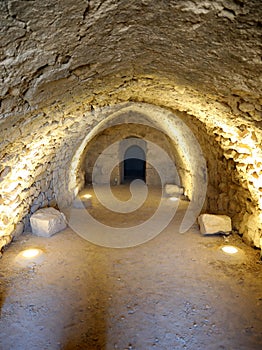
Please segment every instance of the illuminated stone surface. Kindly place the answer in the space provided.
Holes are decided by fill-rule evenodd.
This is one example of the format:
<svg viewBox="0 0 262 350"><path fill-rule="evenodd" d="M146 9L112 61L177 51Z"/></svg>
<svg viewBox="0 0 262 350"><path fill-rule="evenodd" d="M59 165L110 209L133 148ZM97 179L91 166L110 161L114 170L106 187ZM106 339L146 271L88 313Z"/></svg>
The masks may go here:
<svg viewBox="0 0 262 350"><path fill-rule="evenodd" d="M198 221L200 228L201 235L202 234L213 234L220 233L225 232L223 233L228 233L232 231L231 218L225 215L224 215L203 214L198 217Z"/></svg>
<svg viewBox="0 0 262 350"><path fill-rule="evenodd" d="M92 206L92 202L91 199L89 199L83 198L79 199L78 198L73 201L73 208L83 209L84 208L88 208Z"/></svg>
<svg viewBox="0 0 262 350"><path fill-rule="evenodd" d="M33 214L30 218L30 222L33 234L43 237L50 237L56 233L66 228L67 227L66 220L64 214L53 208L43 208L45 209L40 209Z"/></svg>
<svg viewBox="0 0 262 350"><path fill-rule="evenodd" d="M180 186L170 184L166 184L165 187L165 192L166 194L172 196L179 197L184 193L183 188L179 187Z"/></svg>

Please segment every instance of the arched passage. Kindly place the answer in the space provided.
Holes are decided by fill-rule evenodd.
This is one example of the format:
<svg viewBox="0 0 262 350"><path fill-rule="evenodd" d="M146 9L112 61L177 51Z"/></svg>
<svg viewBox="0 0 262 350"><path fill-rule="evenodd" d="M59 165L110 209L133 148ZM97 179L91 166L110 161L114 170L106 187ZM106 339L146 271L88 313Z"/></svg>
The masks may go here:
<svg viewBox="0 0 262 350"><path fill-rule="evenodd" d="M160 129L170 137L177 162L179 177L187 195L195 203L200 198L201 205L205 195L199 196L202 184L207 182L203 166L203 158L207 161L208 175L207 210L213 213L230 215L235 229L252 245L262 248L262 147L261 70L261 0L171 1L136 0L128 1L75 0L57 1L51 6L49 0L24 1L20 0L1 0L0 5L1 35L0 136L0 250L28 223L29 216L41 207L69 204L85 182L80 163L86 146L103 128L117 123L142 122ZM155 315L161 315L158 323L162 323L166 304L168 325L180 324L173 315L170 305L176 307L168 295L177 296L178 287L169 290L159 274L165 272L164 257L177 257L173 247L179 247L178 255L184 255L181 267L181 291L188 284L189 295L182 293L180 316L193 309L185 300L194 302L191 277L184 279L190 268L195 269L197 259L192 259L191 243L183 239L180 244L168 244L162 257L157 250L146 249L142 256L140 250L138 260L142 261L141 270L147 265L141 257L152 255L158 262L141 277L135 276L135 282L148 281L148 289L143 304L149 307L152 300L154 314L145 313L145 323L137 311L138 323L145 324L151 319L150 333L157 323ZM254 314L239 326L224 330L223 325L234 322L235 315L243 316L251 303L257 306L258 300L253 293L253 284L244 279L244 285L251 286L250 293L244 292L242 296L247 308L233 314L232 322L213 320L208 316L228 313L228 307L238 292L227 285L229 269L237 270L235 263L227 265L215 260L213 266L219 271L220 281L217 290L223 290L230 298L224 303L225 311L214 305L214 283L208 283L208 277L216 270L210 270L211 260L206 258L202 265L205 273L196 279L205 283L194 289L209 291L211 308L206 308L206 299L195 308L204 311L202 323L194 324L199 334L239 335L238 343L220 344L224 348L252 347L255 336L253 325ZM114 276L105 272L117 271L115 258L110 271L110 260L104 250L100 253L106 257L104 268L95 270L94 279L88 286L106 287L105 299L93 298L106 306L110 295L117 298L110 303L118 302L119 283L131 286L129 273ZM188 317L189 322L178 329L164 327L163 338L172 338L172 343L165 348L180 347L205 348L202 342L197 345L192 339L192 325L195 320ZM63 311L61 315L66 322L54 344L66 348L75 348L70 338L75 339L75 327L69 327L71 316L69 307L68 324ZM26 297L29 289L38 290L25 279L25 289L18 280L17 288L26 292L17 299L7 295L6 300L25 300L25 318L28 313ZM183 120L195 135L205 155L199 158L197 149L192 144L192 134L187 133ZM78 278L74 279L74 269L67 278L60 279L69 283L68 288L61 287L63 291L78 287ZM93 259L95 255L89 252L83 255L91 258L80 271L99 265ZM13 339L23 338L25 346L14 341L15 347L23 349L30 343L25 335L17 333ZM152 286L163 287L163 300L152 292ZM92 335L89 319L82 323L88 325L80 338ZM109 292L111 277L118 282L114 293ZM61 343L61 333L66 333L71 344ZM184 342L185 329L191 329L188 344ZM130 261L124 253L123 260L127 262L126 271L130 272ZM149 343L141 345L133 344L137 349L150 347ZM146 152L146 162L154 158L154 154ZM251 269L244 269L241 263L238 271L250 273ZM97 315L100 321L107 313L107 309ZM10 324L15 324L8 318L6 331L10 333ZM67 257L74 251L71 247L69 251L60 253ZM173 286L174 274L171 268L170 280ZM240 344L245 332L247 343ZM47 309L58 311L56 307L48 305ZM150 279L152 270L157 279ZM90 310L95 310L94 303L90 303ZM90 321L97 321L92 312ZM127 342L117 347L127 348ZM85 281L87 276L80 276L80 280ZM140 291L139 283L133 289ZM177 337L166 336L175 332ZM159 344L164 344L158 334ZM126 311L126 299L122 309Z"/></svg>
<svg viewBox="0 0 262 350"><path fill-rule="evenodd" d="M181 118L165 109L153 105L142 103L130 103L117 105L100 112L103 118L86 136L80 145L76 150L71 162L68 177L64 183L65 187L60 189L57 195L59 202L59 195L62 194L61 206L67 192L69 200L74 193L76 195L79 189L83 184L79 184L78 175L80 171L85 149L88 143L103 130L115 125L125 125L131 123L154 127L158 130L169 136L172 141L178 166L178 171L180 176L181 184L185 189L187 195L193 202L198 195L193 191L198 191L199 186L206 183L205 164L206 162L203 156L201 148L193 134L187 125L183 122ZM199 193L199 201L203 203L205 196ZM154 158L154 153L150 156Z"/></svg>
<svg viewBox="0 0 262 350"><path fill-rule="evenodd" d="M193 223L196 217L200 212L203 206L206 196L207 175L206 172L206 162L199 144L194 135L186 124L179 117L165 109L143 103L131 103L117 105L110 109L108 108L100 112L104 119L94 127L86 136L83 140L81 145L77 149L70 165L70 171L68 181L64 182L64 188L60 187L57 194L57 199L60 207L64 207L65 199L70 200L75 193L76 196L83 184L79 183L78 179L85 148L88 143L93 137L106 128L115 125L122 125L130 123L153 126L167 135L171 138L175 150L179 168L178 173L175 177L180 178L186 194L191 201L187 212L181 225L181 230L186 231ZM156 157L153 150L147 154L149 155L148 162L153 164ZM117 157L114 151L111 157ZM68 198L64 197L68 194Z"/></svg>
<svg viewBox="0 0 262 350"><path fill-rule="evenodd" d="M124 160L122 163L122 181L123 183L127 183L132 181L136 179L140 179L144 181L146 180L146 157L145 153L142 148L136 145L131 145L125 152L124 156Z"/></svg>
<svg viewBox="0 0 262 350"><path fill-rule="evenodd" d="M208 144L206 148L210 175L210 209L214 212L229 212L239 230L259 248L262 227L261 142L261 81L258 72L260 68L260 25L261 12L258 0L234 1L225 7L223 0L196 3L188 2L171 2L135 1L131 3L107 1L100 6L96 1L89 3L87 9L84 1L73 2L70 12L64 2L57 2L55 11L50 10L48 2L38 1L33 5L29 2L1 1L1 12L4 31L3 40L1 100L1 167L0 172L1 190L0 205L1 212L0 223L2 236L9 237L18 223L41 206L54 205L53 200L57 192L64 193L64 200L76 193L82 182L81 177L74 174L77 162L85 145L85 140L95 135L104 118L106 124L113 105L125 102L138 101L162 107L174 113L185 113L189 126L195 129L200 141ZM193 158L184 160L190 149L180 136L181 164L190 163ZM182 178L190 195L190 165L184 168ZM159 113L155 121L174 136L173 125L169 126ZM223 50L225 35L229 44ZM68 13L74 13L73 18L69 20ZM65 180L66 185L59 183L58 179ZM49 22L47 36L44 29ZM56 45L58 38L64 45ZM41 17L34 16L37 11L41 13ZM108 107L110 113L103 111Z"/></svg>
<svg viewBox="0 0 262 350"><path fill-rule="evenodd" d="M2 159L3 169L1 173L2 202L1 207L2 214L1 223L4 234L9 239L15 225L40 207L70 202L84 182L80 169L82 156L86 146L98 133L115 124L140 122L160 129L170 137L174 146L179 167L178 172L187 195L191 198L193 186L198 187L198 178L204 178L196 150L192 146L190 135L185 132L183 124L184 119L197 136L208 162L209 182L207 198L209 212L227 214L229 209L235 227L251 242L260 247L260 233L262 220L261 211L262 206L260 177L261 157L261 132L257 129L249 127L243 130L243 124L229 125L228 121L222 119L222 115L216 111L217 115L216 119L201 120L201 116L195 117L186 113L181 113L174 109L160 108L159 106L145 103L133 103L129 102L89 111L88 105L81 111L70 112L56 111L50 108L43 113L29 115L28 121L18 120L17 127L24 132L19 136L10 133L10 128L2 129L6 139ZM31 140L29 144L25 146L25 140ZM236 163L233 173L230 167ZM18 160L15 154L20 155ZM64 117L68 112L68 118Z"/></svg>

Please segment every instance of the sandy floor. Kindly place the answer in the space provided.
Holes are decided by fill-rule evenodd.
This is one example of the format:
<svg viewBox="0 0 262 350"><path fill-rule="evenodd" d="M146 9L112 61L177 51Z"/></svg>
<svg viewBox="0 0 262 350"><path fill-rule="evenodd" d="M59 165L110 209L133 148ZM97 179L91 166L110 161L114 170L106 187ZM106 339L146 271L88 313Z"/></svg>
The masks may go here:
<svg viewBox="0 0 262 350"><path fill-rule="evenodd" d="M226 255L218 248L225 243L225 238L221 236L201 237L196 224L189 232L182 234L178 233L178 224L182 217L187 204L182 202L176 216L166 229L153 240L132 248L120 249L104 248L92 244L80 237L69 228L50 238L42 238L27 234L23 235L7 249L1 260L1 336L0 350L87 349L134 349L145 350L149 349L232 350L243 350L262 349L262 267L259 257L259 252L243 244L238 236L229 236L226 240L240 249L239 253L233 256ZM94 201L94 207L89 211L98 218L106 218L105 222L120 227L125 225L130 226L146 217L157 201L158 191L153 191L149 202L135 215L113 214L104 209ZM30 247L42 248L43 254L33 261L22 262L16 257L20 251ZM116 191L124 193L121 188Z"/></svg>

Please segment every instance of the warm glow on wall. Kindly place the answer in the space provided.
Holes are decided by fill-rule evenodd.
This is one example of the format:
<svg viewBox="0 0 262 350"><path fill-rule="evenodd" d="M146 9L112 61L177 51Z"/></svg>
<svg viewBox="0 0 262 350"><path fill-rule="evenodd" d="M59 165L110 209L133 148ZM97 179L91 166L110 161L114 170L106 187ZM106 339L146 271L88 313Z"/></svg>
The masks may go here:
<svg viewBox="0 0 262 350"><path fill-rule="evenodd" d="M0 210L1 214L10 215L12 214L15 208L16 203L14 204L9 206L5 205L0 205Z"/></svg>
<svg viewBox="0 0 262 350"><path fill-rule="evenodd" d="M9 181L9 183L7 182L3 188L4 190L4 192L8 193L13 191L18 185L16 181Z"/></svg>
<svg viewBox="0 0 262 350"><path fill-rule="evenodd" d="M17 176L23 179L27 178L30 174L29 170L23 169L19 170L18 171L16 174Z"/></svg>
<svg viewBox="0 0 262 350"><path fill-rule="evenodd" d="M260 224L262 224L262 212L261 214L260 212L259 217ZM262 238L262 237L261 236L261 238Z"/></svg>
<svg viewBox="0 0 262 350"><path fill-rule="evenodd" d="M244 167L239 167L239 178L243 181L247 181L250 185L249 191L251 191L254 202L258 203L259 208L262 209L262 196L261 192L262 184L262 170L261 166L262 162L262 157L261 148L257 147L258 142L254 136L254 132L247 126L243 132L236 126L232 126L227 125L225 121L217 120L219 121L215 121L216 125L220 128L225 132L224 144L222 144L226 151L232 151L232 154L229 153L229 158L235 157L233 151L237 152L237 159L234 158L235 161L240 163L249 164L250 170L246 171L241 169Z"/></svg>

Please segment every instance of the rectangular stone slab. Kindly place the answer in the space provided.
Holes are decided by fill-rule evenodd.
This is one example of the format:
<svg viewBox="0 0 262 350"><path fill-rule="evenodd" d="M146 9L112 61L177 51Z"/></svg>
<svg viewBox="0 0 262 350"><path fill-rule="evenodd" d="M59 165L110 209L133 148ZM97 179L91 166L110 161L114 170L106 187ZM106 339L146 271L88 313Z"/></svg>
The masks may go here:
<svg viewBox="0 0 262 350"><path fill-rule="evenodd" d="M224 215L207 214L203 214L198 217L198 222L200 227L200 231L202 235L211 234L223 233L228 233L232 231L232 225L230 216Z"/></svg>
<svg viewBox="0 0 262 350"><path fill-rule="evenodd" d="M38 210L31 216L30 221L31 226L33 234L43 237L50 237L56 233L66 228L67 227L65 215L57 210L53 208L44 208Z"/></svg>
<svg viewBox="0 0 262 350"><path fill-rule="evenodd" d="M88 208L92 206L92 203L91 198L85 199L87 198L82 198L80 199L78 198L73 201L73 208L83 209L84 208Z"/></svg>
<svg viewBox="0 0 262 350"><path fill-rule="evenodd" d="M171 184L166 184L164 188L165 190L165 194L169 196L179 197L178 198L184 193L184 192L183 188L178 186L179 185Z"/></svg>

